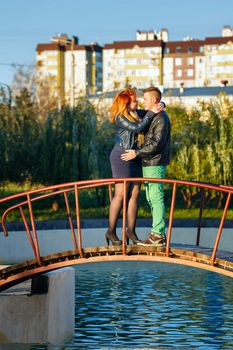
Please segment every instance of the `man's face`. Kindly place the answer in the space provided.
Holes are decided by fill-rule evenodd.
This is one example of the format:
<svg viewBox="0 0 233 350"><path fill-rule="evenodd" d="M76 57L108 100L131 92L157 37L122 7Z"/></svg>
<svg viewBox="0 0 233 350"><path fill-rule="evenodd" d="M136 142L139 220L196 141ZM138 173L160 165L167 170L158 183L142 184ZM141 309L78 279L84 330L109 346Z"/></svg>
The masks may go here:
<svg viewBox="0 0 233 350"><path fill-rule="evenodd" d="M151 110L158 102L155 96L154 96L148 92L145 92L143 96L144 104L144 108L147 110Z"/></svg>

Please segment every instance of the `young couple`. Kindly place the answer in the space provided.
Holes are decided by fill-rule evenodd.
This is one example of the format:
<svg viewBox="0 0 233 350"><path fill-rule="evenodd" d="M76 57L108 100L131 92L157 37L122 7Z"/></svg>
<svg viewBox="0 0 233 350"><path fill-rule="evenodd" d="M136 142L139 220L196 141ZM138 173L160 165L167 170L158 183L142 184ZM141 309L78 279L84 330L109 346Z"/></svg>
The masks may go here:
<svg viewBox="0 0 233 350"><path fill-rule="evenodd" d="M150 87L144 90L144 106L145 110L138 109L138 103L135 90L128 88L121 91L115 96L111 109L111 121L115 123L116 135L116 143L110 155L110 159L113 178L125 178L142 177L142 173L144 178L163 178L165 173L166 167L170 161L170 123L169 118L164 109L165 105L161 100L161 93L159 89L155 87ZM165 212L163 184L159 183L145 182L146 196L152 212L152 227L148 237L143 241L139 240L135 231L137 212L137 202L140 189L140 183L135 181L127 184L127 229L126 234L128 242L130 240L135 244L145 246L166 246L165 225ZM106 235L107 245L111 241L113 245L121 245L122 241L118 237L116 233L117 220L121 210L123 201L123 183L115 183L115 189L114 196L110 204L109 217L109 225Z"/></svg>

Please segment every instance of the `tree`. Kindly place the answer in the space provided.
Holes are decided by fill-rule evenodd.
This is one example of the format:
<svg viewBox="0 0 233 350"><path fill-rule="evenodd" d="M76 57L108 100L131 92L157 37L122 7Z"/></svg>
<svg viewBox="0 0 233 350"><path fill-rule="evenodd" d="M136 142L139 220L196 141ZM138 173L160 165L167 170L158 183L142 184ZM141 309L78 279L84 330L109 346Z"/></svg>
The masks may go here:
<svg viewBox="0 0 233 350"><path fill-rule="evenodd" d="M37 174L42 182L51 184L56 183L60 183L85 179L89 179L98 177L97 155L96 136L96 115L93 107L86 98L80 98L76 107L72 109L65 107L60 110L53 111L48 117L44 125L41 140L41 153L40 162L41 176Z"/></svg>

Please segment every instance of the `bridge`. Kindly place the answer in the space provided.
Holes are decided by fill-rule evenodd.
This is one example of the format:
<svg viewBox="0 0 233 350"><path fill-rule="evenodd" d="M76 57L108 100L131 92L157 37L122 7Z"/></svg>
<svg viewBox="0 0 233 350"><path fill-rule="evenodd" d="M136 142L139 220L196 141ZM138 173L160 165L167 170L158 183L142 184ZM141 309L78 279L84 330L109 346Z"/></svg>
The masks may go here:
<svg viewBox="0 0 233 350"><path fill-rule="evenodd" d="M123 260L133 260L156 261L186 265L204 269L233 277L233 252L219 250L219 246L225 221L233 192L233 187L200 182L164 179L138 178L130 178L126 179L105 179L80 181L50 186L17 194L0 199L0 203L7 207L3 212L1 223L3 232L6 238L10 234L8 228L8 218L13 211L18 211L35 259L11 265L0 270L0 292L8 288L36 276L65 266L102 261ZM171 196L166 247L146 247L127 244L126 235L126 223L127 201L126 190L128 181L147 182L159 182L171 187ZM122 214L122 246L100 246L83 248L80 208L80 193L84 190L91 190L103 187L108 188L109 198L111 202L114 185L121 181L124 185L124 194ZM42 256L40 252L40 245L37 232L38 230L35 215L34 202L47 201L48 197L64 201L69 228L66 235L71 235L74 249L61 251L50 255ZM171 242L177 191L178 187L191 189L195 187L199 195L199 213L195 245L177 244ZM200 246L200 239L203 220L203 211L205 207L205 194L212 191L216 191L226 198L213 247ZM75 213L73 218L71 212Z"/></svg>

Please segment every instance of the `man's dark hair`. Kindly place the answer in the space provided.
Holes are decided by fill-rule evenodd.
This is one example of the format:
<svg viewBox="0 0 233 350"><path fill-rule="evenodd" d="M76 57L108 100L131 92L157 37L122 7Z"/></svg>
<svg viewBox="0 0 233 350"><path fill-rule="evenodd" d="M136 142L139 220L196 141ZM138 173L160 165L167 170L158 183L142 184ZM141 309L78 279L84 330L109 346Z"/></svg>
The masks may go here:
<svg viewBox="0 0 233 350"><path fill-rule="evenodd" d="M154 95L155 93L157 99L160 101L162 97L162 93L161 92L158 88L152 86L150 87L149 87L143 90L143 93L150 92L154 92Z"/></svg>

